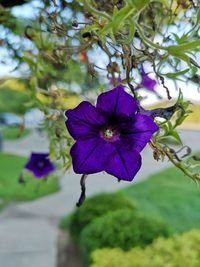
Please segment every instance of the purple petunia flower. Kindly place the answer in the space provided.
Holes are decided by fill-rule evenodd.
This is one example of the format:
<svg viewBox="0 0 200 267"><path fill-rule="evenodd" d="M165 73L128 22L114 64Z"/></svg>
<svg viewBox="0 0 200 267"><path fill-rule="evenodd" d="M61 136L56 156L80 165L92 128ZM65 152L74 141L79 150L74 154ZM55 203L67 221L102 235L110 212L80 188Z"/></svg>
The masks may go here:
<svg viewBox="0 0 200 267"><path fill-rule="evenodd" d="M144 70L143 65L141 65L141 73L140 71L142 78L141 86L146 88L150 90L150 91L154 91L155 85L156 87L157 82L149 77L148 75Z"/></svg>
<svg viewBox="0 0 200 267"><path fill-rule="evenodd" d="M32 153L28 161L24 167L27 170L31 171L34 175L34 176L38 178L43 178L41 177L47 176L47 175L55 170L55 168L54 164L50 161L48 157L50 155L47 153Z"/></svg>
<svg viewBox="0 0 200 267"><path fill-rule="evenodd" d="M141 166L141 158L140 153L150 139L154 132L158 130L158 127L150 117L136 113L138 106L136 100L129 94L125 92L124 87L120 85L112 90L103 93L98 97L96 107L86 101L81 102L75 109L67 110L65 114L68 119L66 123L69 132L76 141L76 142L71 149L72 162L75 173L84 174L90 174L105 171L121 180L132 181Z"/></svg>
<svg viewBox="0 0 200 267"><path fill-rule="evenodd" d="M113 86L114 83L112 75L110 75L108 76L109 84ZM117 83L121 83L120 84L122 83L122 79L120 75L120 73L116 79Z"/></svg>

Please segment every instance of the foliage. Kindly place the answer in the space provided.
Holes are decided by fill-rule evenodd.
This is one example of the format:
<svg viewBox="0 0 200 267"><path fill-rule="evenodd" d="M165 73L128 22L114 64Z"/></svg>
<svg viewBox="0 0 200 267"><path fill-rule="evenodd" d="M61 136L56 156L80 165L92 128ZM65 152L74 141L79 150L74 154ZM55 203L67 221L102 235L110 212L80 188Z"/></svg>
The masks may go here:
<svg viewBox="0 0 200 267"><path fill-rule="evenodd" d="M21 92L27 93L27 87L26 89L25 83L26 79L8 78L4 77L6 78L0 80L1 84L0 82L0 88L3 89L7 89L16 91Z"/></svg>
<svg viewBox="0 0 200 267"><path fill-rule="evenodd" d="M21 131L20 127L15 126L12 126L8 127L4 127L2 131L3 135L3 138L6 139L13 140L24 137L30 134L30 129L24 129Z"/></svg>
<svg viewBox="0 0 200 267"><path fill-rule="evenodd" d="M136 184L130 186L120 191L124 194L124 195L131 198L136 203L136 207L143 213L153 217L161 217L171 228L173 232L181 232L200 227L199 199L200 195L200 191L196 183L187 179L183 175L182 173L174 168L168 168L160 172L152 175L146 180Z"/></svg>
<svg viewBox="0 0 200 267"><path fill-rule="evenodd" d="M156 238L159 236L168 236L170 232L168 226L163 222L158 219L145 216L133 211L125 208L123 209L111 212L95 220L83 229L81 233L80 240L80 244L84 256L87 259L91 252L98 248L102 248L107 247L114 248L118 247L124 250L128 250L135 246L139 246L143 247L149 244Z"/></svg>
<svg viewBox="0 0 200 267"><path fill-rule="evenodd" d="M27 173L24 177L25 179L25 183L21 184L18 181L22 170L27 160L25 157L10 154L0 153L0 162L1 166L0 171L0 197L3 202L8 203L12 201L26 201L33 200L46 195L57 192L59 188L58 178L54 175L49 176L47 179L39 180L34 177L30 174Z"/></svg>
<svg viewBox="0 0 200 267"><path fill-rule="evenodd" d="M125 208L127 209L134 210L134 205L129 199L122 195L118 193L104 193L92 197L87 199L84 204L84 205L80 207L81 208L75 210L71 217L70 222L69 228L70 232L73 237L78 238L80 234L83 229L97 218L98 218L106 214L111 211L115 211L116 210Z"/></svg>
<svg viewBox="0 0 200 267"><path fill-rule="evenodd" d="M178 107L178 111L173 114L171 118L171 120L162 121L161 123L158 122L160 127L159 131L155 134L155 137L157 141L163 143L161 142L166 141L170 138L174 139L176 141L180 144L182 144L181 138L180 137L176 130L176 127L182 124L183 122L188 116L192 111L190 109L190 105L191 103L189 101L183 102L183 96L181 92L180 91L178 99L174 106L175 106L176 110Z"/></svg>
<svg viewBox="0 0 200 267"><path fill-rule="evenodd" d="M119 267L117 266L126 267L147 267L152 266L161 267L165 266L172 267L198 267L200 264L200 230L191 230L193 231L184 234L180 236L175 236L168 238L170 239L159 238L150 245L144 249L139 248L135 248L127 252L123 252L120 248L110 249L103 249L97 250L92 254L93 264L91 264L91 267Z"/></svg>
<svg viewBox="0 0 200 267"><path fill-rule="evenodd" d="M181 127L186 128L190 128L190 126L195 125L200 125L200 116L199 118L200 110L200 105L197 103L193 103L190 107L191 111L192 111L189 115L181 125ZM160 108L160 107L165 108L169 105L168 101L163 101L155 105L151 105L149 108L153 110L153 109ZM174 103L173 101L169 103L171 103L171 104L175 104Z"/></svg>
<svg viewBox="0 0 200 267"><path fill-rule="evenodd" d="M11 90L7 88L0 88L0 112L10 112L22 115L27 111L28 107L24 104L30 101L30 97L26 94L25 93L12 90Z"/></svg>

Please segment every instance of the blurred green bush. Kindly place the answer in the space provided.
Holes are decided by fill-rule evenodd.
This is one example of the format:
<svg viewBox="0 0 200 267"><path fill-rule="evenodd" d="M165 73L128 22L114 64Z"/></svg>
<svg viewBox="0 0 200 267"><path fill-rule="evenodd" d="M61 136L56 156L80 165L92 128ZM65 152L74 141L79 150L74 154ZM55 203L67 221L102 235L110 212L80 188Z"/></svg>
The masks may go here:
<svg viewBox="0 0 200 267"><path fill-rule="evenodd" d="M150 245L144 249L140 248L135 248L129 251L130 252L125 252L118 248L112 249L101 249L94 251L92 255L93 263L90 267L156 267L200 267L200 230L193 230L180 236L174 236L168 239L160 238L156 240Z"/></svg>
<svg viewBox="0 0 200 267"><path fill-rule="evenodd" d="M103 248L107 247L114 248L118 247L124 250L128 250L135 246L139 246L143 247L149 244L156 238L159 236L169 236L170 232L169 227L163 222L158 219L145 216L133 210L128 209L124 207L123 209L114 211L106 214L100 218L96 219L83 229L81 233L80 240L80 244L84 259L88 262L89 257L92 251L98 248Z"/></svg>
<svg viewBox="0 0 200 267"><path fill-rule="evenodd" d="M3 138L9 140L13 140L21 138L26 136L30 134L31 130L30 129L26 129L26 128L22 130L21 130L19 126L7 126L9 127L4 127L2 131L3 135Z"/></svg>
<svg viewBox="0 0 200 267"><path fill-rule="evenodd" d="M91 223L94 219L106 214L109 212L124 208L129 209L132 211L134 210L134 204L128 198L124 196L119 193L103 193L87 199L81 207L75 210L75 211L72 215L69 224L69 229L72 236L76 239L78 239L81 232L87 225ZM65 220L67 225L67 220L63 219L63 223L61 223L63 229L64 224Z"/></svg>
<svg viewBox="0 0 200 267"><path fill-rule="evenodd" d="M24 104L30 101L30 97L26 94L23 92L18 91L14 90L11 90L7 88L0 88L0 112L11 112L20 115L24 115L27 110L33 106L30 106L28 107Z"/></svg>

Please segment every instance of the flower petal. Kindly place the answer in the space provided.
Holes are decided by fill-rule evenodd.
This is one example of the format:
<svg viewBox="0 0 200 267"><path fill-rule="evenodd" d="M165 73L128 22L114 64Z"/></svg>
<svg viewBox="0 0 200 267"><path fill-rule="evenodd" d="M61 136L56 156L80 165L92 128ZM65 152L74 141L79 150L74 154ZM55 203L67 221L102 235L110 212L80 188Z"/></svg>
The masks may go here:
<svg viewBox="0 0 200 267"><path fill-rule="evenodd" d="M39 169L33 169L32 172L34 175L35 176L38 178L43 178L41 177L47 176L47 175L55 170L55 168L52 164L50 167L50 165L41 170Z"/></svg>
<svg viewBox="0 0 200 267"><path fill-rule="evenodd" d="M152 91L154 91L154 89L156 85L157 84L155 80L151 79L147 74L143 76L142 85L144 87Z"/></svg>
<svg viewBox="0 0 200 267"><path fill-rule="evenodd" d="M71 134L74 139L85 139L98 134L98 129L102 127L105 123L105 118L101 115L99 114L97 110L93 105L86 101L82 101L76 108L72 109L66 111L65 114L68 119L66 122L66 125L70 134Z"/></svg>
<svg viewBox="0 0 200 267"><path fill-rule="evenodd" d="M137 150L131 150L119 142L116 144L110 142L106 142L98 138L94 138L89 140L79 140L72 146L71 152L73 167L75 173L84 174L90 174L105 171L110 174L122 180L132 181L141 166L141 157Z"/></svg>
<svg viewBox="0 0 200 267"><path fill-rule="evenodd" d="M41 178L47 175L51 172L55 170L55 168L54 164L50 161L48 157L49 157L49 153L32 153L29 160L28 161L24 167L26 169L32 172L36 177ZM45 165L42 168L38 166L38 162L39 163L41 162Z"/></svg>
<svg viewBox="0 0 200 267"><path fill-rule="evenodd" d="M72 147L70 152L72 157L73 168L75 173L84 174L89 174L99 172L104 170L104 166L103 161L105 161L105 155L108 151L104 150L103 146L105 142L99 137L100 138L93 138L86 140L78 140Z"/></svg>
<svg viewBox="0 0 200 267"><path fill-rule="evenodd" d="M139 152L144 148L149 141L152 136L159 128L157 124L148 116L139 114L136 114L133 118L133 120L128 123L124 124L125 125L121 124L122 133L120 137L121 141L122 142L126 143L130 148L131 145L133 150L134 149Z"/></svg>
<svg viewBox="0 0 200 267"><path fill-rule="evenodd" d="M26 163L24 167L25 169L32 170L34 167L35 162L37 162L41 160L47 159L49 155L49 153L38 153L32 152L27 163Z"/></svg>
<svg viewBox="0 0 200 267"><path fill-rule="evenodd" d="M99 111L109 116L117 117L132 116L134 115L137 109L137 103L135 99L129 94L125 92L124 87L121 85L114 88L114 89L107 92L103 93L98 97L96 106Z"/></svg>
<svg viewBox="0 0 200 267"><path fill-rule="evenodd" d="M146 88L152 91L154 91L154 87L156 86L157 82L149 77L148 75L144 70L143 64L142 66L141 64L140 73L141 71L142 80L141 85Z"/></svg>
<svg viewBox="0 0 200 267"><path fill-rule="evenodd" d="M113 144L113 153L109 154L113 156L107 161L105 168L105 171L110 174L115 176L116 177L121 180L132 181L136 174L139 170L141 166L141 157L138 151L134 150L130 150L126 148L127 147L122 145L120 146L114 146Z"/></svg>

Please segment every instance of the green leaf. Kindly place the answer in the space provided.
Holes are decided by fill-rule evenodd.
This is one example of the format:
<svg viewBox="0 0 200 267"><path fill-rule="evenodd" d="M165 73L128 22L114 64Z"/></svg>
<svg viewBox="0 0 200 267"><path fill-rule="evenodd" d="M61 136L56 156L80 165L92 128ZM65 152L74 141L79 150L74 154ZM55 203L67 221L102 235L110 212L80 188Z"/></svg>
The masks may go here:
<svg viewBox="0 0 200 267"><path fill-rule="evenodd" d="M176 45L168 46L167 49L168 52L173 55L174 54L182 52L186 52L186 51L195 49L199 47L200 47L200 39L190 42L184 43L186 44Z"/></svg>
<svg viewBox="0 0 200 267"><path fill-rule="evenodd" d="M109 33L112 29L112 22L111 22L107 24L106 24L102 30L100 31L100 35L105 35Z"/></svg>
<svg viewBox="0 0 200 267"><path fill-rule="evenodd" d="M198 68L193 66L191 69L192 73L192 75L195 75L197 73L198 69Z"/></svg>
<svg viewBox="0 0 200 267"><path fill-rule="evenodd" d="M189 56L185 54L180 51L176 50L178 51L171 51L170 53L171 55L184 61L190 65L191 61L190 57Z"/></svg>
<svg viewBox="0 0 200 267"><path fill-rule="evenodd" d="M113 16L112 21L112 25L113 31L115 34L118 30L121 24L125 22L125 21L135 10L134 8L130 8L129 4L128 6L127 4L125 7L121 9Z"/></svg>
<svg viewBox="0 0 200 267"><path fill-rule="evenodd" d="M121 26L125 24L127 19L135 12L135 8L130 6L131 5L126 5L126 6L119 10L118 11L115 7L111 21L107 23L101 31L100 32L101 37L103 35L110 34L112 39L114 39L114 34L118 32L119 31ZM134 33L134 25L130 25L130 29L129 34L126 41L124 42L129 43Z"/></svg>
<svg viewBox="0 0 200 267"><path fill-rule="evenodd" d="M174 73L169 73L163 74L166 76L171 79L173 79L181 75L183 75L187 73L190 69L189 68L185 69L185 70Z"/></svg>
<svg viewBox="0 0 200 267"><path fill-rule="evenodd" d="M129 33L126 39L125 40L119 39L118 40L119 43L128 44L133 40L133 38L135 31L135 27L134 23L130 18L129 23Z"/></svg>
<svg viewBox="0 0 200 267"><path fill-rule="evenodd" d="M177 34L173 33L173 37L174 36L177 43L179 44L183 44L188 42L189 40L188 39L188 35L187 34L183 34L180 38Z"/></svg>
<svg viewBox="0 0 200 267"><path fill-rule="evenodd" d="M35 77L31 77L30 80L30 84L31 88L35 89L37 86L37 78Z"/></svg>
<svg viewBox="0 0 200 267"><path fill-rule="evenodd" d="M135 6L137 10L141 10L143 8L148 4L150 3L150 0L132 0L128 2L130 3L134 6Z"/></svg>
<svg viewBox="0 0 200 267"><path fill-rule="evenodd" d="M171 133L170 131L170 135L168 135L174 137L175 141L176 139L181 145L182 143L181 139L179 135L176 131L172 131Z"/></svg>
<svg viewBox="0 0 200 267"><path fill-rule="evenodd" d="M197 23L199 23L200 19L200 9L199 7L197 14Z"/></svg>
<svg viewBox="0 0 200 267"><path fill-rule="evenodd" d="M173 144L171 143L176 144L181 144L181 143L172 137L170 136L166 136L159 138L159 142L162 142L166 144Z"/></svg>

